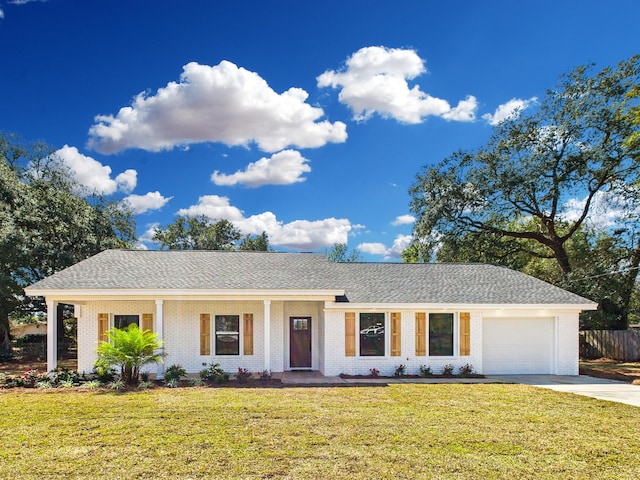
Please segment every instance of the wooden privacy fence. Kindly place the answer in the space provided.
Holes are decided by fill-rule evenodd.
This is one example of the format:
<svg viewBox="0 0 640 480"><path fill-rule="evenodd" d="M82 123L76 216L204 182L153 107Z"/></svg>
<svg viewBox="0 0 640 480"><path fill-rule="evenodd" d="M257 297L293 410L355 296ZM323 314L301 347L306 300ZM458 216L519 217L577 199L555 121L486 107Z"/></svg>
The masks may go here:
<svg viewBox="0 0 640 480"><path fill-rule="evenodd" d="M599 358L603 357L621 361L636 361L640 360L640 331L630 330L590 330L590 331L579 331L580 357L585 358Z"/></svg>

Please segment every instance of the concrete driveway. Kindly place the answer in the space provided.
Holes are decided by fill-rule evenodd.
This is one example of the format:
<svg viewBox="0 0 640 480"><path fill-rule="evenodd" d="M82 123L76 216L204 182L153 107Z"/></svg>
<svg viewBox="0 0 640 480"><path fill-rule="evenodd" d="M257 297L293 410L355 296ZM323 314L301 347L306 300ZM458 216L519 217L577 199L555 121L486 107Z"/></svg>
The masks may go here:
<svg viewBox="0 0 640 480"><path fill-rule="evenodd" d="M546 388L562 392L567 392L591 397L599 399L622 403L640 407L640 385L635 385L624 382L591 377L583 375L575 376L533 375L491 375L486 378L505 383L517 383L529 385L542 388Z"/></svg>

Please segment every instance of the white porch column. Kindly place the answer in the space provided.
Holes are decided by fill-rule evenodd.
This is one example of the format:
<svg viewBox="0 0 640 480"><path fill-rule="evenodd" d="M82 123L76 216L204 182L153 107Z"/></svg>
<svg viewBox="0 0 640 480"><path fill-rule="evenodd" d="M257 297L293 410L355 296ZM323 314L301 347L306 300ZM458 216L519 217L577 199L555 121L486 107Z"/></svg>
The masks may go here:
<svg viewBox="0 0 640 480"><path fill-rule="evenodd" d="M57 365L57 302L48 299L46 303L47 305L47 371L50 372L56 369Z"/></svg>
<svg viewBox="0 0 640 480"><path fill-rule="evenodd" d="M163 329L163 300L156 300L156 327L157 339L160 341L164 340ZM157 379L163 379L164 375L164 363L157 363ZM164 353L164 344L160 350L160 353Z"/></svg>
<svg viewBox="0 0 640 480"><path fill-rule="evenodd" d="M264 370L271 371L271 363L270 340L270 314L271 300L264 300Z"/></svg>

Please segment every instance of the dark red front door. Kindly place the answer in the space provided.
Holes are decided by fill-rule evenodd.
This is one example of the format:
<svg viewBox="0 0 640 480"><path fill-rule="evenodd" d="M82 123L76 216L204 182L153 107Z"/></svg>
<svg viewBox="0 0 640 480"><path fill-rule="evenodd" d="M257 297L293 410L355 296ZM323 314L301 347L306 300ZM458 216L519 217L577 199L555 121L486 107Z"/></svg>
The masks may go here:
<svg viewBox="0 0 640 480"><path fill-rule="evenodd" d="M290 368L311 368L311 317L290 317Z"/></svg>

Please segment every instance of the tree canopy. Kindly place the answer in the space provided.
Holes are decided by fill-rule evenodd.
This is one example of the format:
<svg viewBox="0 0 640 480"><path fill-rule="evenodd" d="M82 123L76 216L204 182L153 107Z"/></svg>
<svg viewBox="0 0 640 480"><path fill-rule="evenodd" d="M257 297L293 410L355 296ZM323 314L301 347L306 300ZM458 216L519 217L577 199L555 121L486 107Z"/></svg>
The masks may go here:
<svg viewBox="0 0 640 480"><path fill-rule="evenodd" d="M240 230L228 220L211 221L207 216L194 217L178 216L174 222L165 227L157 227L153 236L153 240L159 243L162 249L179 250L246 250L269 251L269 241L266 232L256 236L248 235L242 237Z"/></svg>
<svg viewBox="0 0 640 480"><path fill-rule="evenodd" d="M581 279L603 269L593 267L603 255L607 258L605 273L620 280L616 303L624 325L640 262L640 234L638 222L640 203L637 91L640 78L640 55L593 74L593 66L579 67L562 77L559 85L548 91L533 113L519 112L498 125L488 143L474 151L457 151L437 165L423 167L410 191L412 197L411 208L417 219L414 229L415 242L406 259L424 259L480 261L506 264L516 269L536 271L533 265L553 265L552 281L604 304L610 298L603 298Z"/></svg>
<svg viewBox="0 0 640 480"><path fill-rule="evenodd" d="M20 311L43 311L45 306L37 299L31 299L24 296L24 287L105 249L133 247L135 240L135 223L130 210L124 203L93 195L85 196L78 193L80 189L70 173L49 147L41 143L27 145L14 134L0 134L0 350L10 350L9 327L9 316Z"/></svg>
<svg viewBox="0 0 640 480"><path fill-rule="evenodd" d="M359 251L354 249L350 251L346 243L336 243L330 248L326 250L325 254L330 262L357 262L361 261L361 255Z"/></svg>

